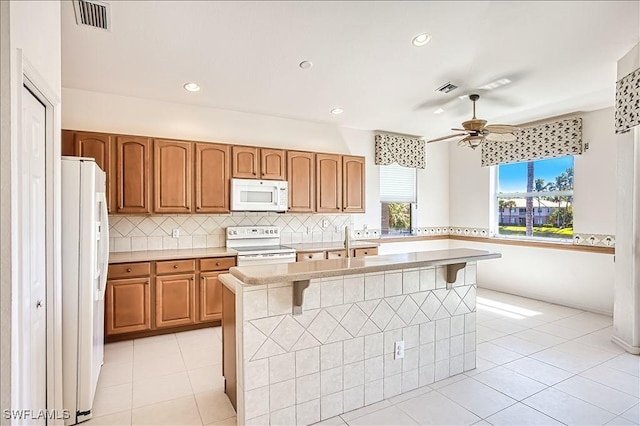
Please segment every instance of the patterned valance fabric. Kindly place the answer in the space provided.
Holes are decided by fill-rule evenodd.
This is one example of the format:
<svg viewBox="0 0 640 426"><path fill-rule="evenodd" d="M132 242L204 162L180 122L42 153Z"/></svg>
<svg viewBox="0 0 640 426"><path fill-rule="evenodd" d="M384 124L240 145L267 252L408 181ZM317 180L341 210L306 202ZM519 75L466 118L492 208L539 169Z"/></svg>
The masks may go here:
<svg viewBox="0 0 640 426"><path fill-rule="evenodd" d="M400 135L388 134L379 134L375 136L375 164L380 165L387 165L395 163L404 167L425 169L425 141L420 139Z"/></svg>
<svg viewBox="0 0 640 426"><path fill-rule="evenodd" d="M517 141L511 142L483 141L481 156L482 166L487 166L543 159L547 158L581 154L583 150L582 137L582 118L574 118L561 121L547 123L531 127L523 128L516 133Z"/></svg>
<svg viewBox="0 0 640 426"><path fill-rule="evenodd" d="M628 131L632 128L640 124L640 68L617 81L616 86L615 130L616 133L624 133Z"/></svg>

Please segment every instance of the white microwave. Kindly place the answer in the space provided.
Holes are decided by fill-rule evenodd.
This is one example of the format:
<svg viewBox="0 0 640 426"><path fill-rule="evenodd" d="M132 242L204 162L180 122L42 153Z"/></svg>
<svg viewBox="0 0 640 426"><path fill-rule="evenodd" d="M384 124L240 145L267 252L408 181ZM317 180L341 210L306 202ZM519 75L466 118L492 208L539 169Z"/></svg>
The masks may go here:
<svg viewBox="0 0 640 426"><path fill-rule="evenodd" d="M245 179L231 179L231 211L262 211L285 212L288 206L288 181L265 180Z"/></svg>

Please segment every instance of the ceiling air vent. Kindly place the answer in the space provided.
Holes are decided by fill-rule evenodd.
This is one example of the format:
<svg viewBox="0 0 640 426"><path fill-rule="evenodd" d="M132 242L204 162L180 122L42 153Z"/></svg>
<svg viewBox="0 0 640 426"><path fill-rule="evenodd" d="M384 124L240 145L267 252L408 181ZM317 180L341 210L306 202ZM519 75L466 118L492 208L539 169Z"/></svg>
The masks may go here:
<svg viewBox="0 0 640 426"><path fill-rule="evenodd" d="M110 31L110 4L95 0L74 0L73 2L77 25L84 25L105 30Z"/></svg>
<svg viewBox="0 0 640 426"><path fill-rule="evenodd" d="M458 88L459 87L449 82L447 82L447 83L436 89L436 91L438 91L444 93L448 93Z"/></svg>

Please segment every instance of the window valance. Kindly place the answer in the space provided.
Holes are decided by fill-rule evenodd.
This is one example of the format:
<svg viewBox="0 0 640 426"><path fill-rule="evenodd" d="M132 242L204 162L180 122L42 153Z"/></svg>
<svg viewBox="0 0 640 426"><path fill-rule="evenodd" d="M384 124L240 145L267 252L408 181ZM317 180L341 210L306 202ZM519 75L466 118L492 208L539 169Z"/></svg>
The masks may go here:
<svg viewBox="0 0 640 426"><path fill-rule="evenodd" d="M616 83L616 96L615 119L615 133L624 133L636 126L640 124L640 68L625 76Z"/></svg>
<svg viewBox="0 0 640 426"><path fill-rule="evenodd" d="M395 163L404 167L425 169L425 141L421 139L401 135L389 134L377 134L375 137L375 164L380 165L387 165Z"/></svg>
<svg viewBox="0 0 640 426"><path fill-rule="evenodd" d="M482 166L486 166L543 159L547 158L581 154L583 150L582 137L582 118L573 118L560 121L546 123L535 126L523 128L516 133L517 141L511 142L485 141L482 145L481 160Z"/></svg>

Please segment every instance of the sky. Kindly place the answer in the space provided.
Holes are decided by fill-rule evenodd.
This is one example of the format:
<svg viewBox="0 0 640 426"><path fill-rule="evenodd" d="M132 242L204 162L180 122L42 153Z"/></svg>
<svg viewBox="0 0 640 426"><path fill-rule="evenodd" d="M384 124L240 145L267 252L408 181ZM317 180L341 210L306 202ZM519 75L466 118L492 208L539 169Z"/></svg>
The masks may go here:
<svg viewBox="0 0 640 426"><path fill-rule="evenodd" d="M521 163L499 165L499 187L498 192L526 192L527 170L527 162ZM542 178L546 183L555 181L555 177L563 172L568 168L573 166L573 156L568 156L564 157L554 158L543 160L539 160L534 163L534 179Z"/></svg>

